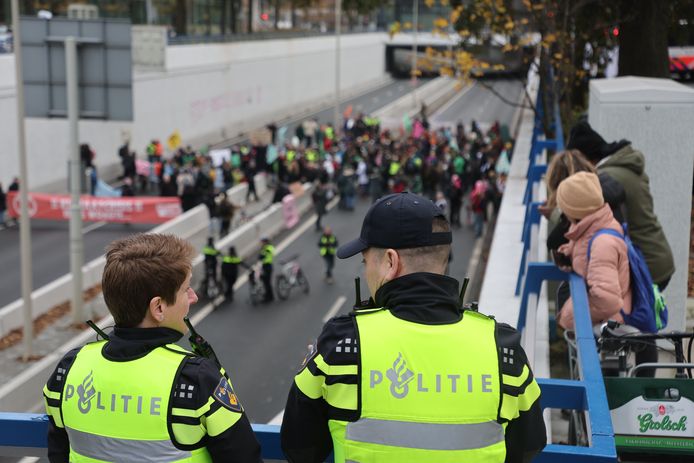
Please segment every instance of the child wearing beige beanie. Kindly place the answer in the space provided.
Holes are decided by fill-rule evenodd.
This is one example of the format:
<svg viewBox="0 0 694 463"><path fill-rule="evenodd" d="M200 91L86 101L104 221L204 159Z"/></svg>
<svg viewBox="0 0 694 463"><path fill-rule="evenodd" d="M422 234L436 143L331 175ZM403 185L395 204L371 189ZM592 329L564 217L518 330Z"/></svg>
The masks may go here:
<svg viewBox="0 0 694 463"><path fill-rule="evenodd" d="M622 227L615 219L609 206L604 201L599 179L593 172L579 172L567 178L559 184L556 194L557 204L571 222L571 226L565 236L569 241L557 250L571 259L572 270L584 278L587 285L591 319L594 325L611 319L623 323L622 311L627 314L631 313L631 294L629 264L626 245L622 239L608 234L601 234L592 242L590 262L587 257L589 242L595 233L602 229L612 229L622 234ZM566 329L574 329L573 303L569 298L558 313L558 323Z"/></svg>

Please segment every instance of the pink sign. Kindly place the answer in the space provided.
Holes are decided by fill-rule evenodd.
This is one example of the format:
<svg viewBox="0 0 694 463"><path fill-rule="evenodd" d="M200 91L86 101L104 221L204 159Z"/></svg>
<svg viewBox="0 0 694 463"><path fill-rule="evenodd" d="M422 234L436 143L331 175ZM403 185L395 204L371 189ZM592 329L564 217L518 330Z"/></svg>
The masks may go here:
<svg viewBox="0 0 694 463"><path fill-rule="evenodd" d="M299 216L294 195L290 194L286 194L282 200L283 206L283 215L285 223L285 227L288 229L293 228L297 224L299 220Z"/></svg>

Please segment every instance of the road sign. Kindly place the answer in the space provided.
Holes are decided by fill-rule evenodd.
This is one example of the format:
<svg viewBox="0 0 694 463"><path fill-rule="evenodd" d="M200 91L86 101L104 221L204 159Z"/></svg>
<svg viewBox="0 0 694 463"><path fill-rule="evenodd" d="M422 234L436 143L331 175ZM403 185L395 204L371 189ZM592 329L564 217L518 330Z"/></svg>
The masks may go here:
<svg viewBox="0 0 694 463"><path fill-rule="evenodd" d="M131 26L128 20L113 19L81 20L63 18L43 19L31 17L21 17L21 41L24 58L22 64L25 93L25 109L27 117L67 117L67 105L64 39L69 36L75 37L78 47L79 88L80 118L129 121L133 120L132 91Z"/></svg>

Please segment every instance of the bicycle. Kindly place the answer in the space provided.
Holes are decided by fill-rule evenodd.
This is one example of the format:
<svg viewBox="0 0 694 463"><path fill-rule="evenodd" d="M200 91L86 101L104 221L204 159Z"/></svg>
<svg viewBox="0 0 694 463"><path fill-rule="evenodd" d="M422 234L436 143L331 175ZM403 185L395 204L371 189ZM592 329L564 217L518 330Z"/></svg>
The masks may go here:
<svg viewBox="0 0 694 463"><path fill-rule="evenodd" d="M654 334L644 334L632 327L610 321L594 329L609 407L611 412L618 453L623 454L635 453L658 456L658 461L663 461L664 454L674 458L685 449L694 452L694 447L691 443L694 433L690 426L684 426L688 416L694 416L694 391L692 353L694 341L694 332L674 332ZM670 342L674 347L675 362L635 364L634 354L647 343L658 340ZM588 446L589 438L585 413L573 410L571 414L569 424L569 444L574 445ZM571 379L578 379L578 366L575 341L568 330L564 336L568 343ZM675 369L675 378L659 378L635 377L642 369ZM686 359L684 353L683 342L686 338L690 340Z"/></svg>
<svg viewBox="0 0 694 463"><path fill-rule="evenodd" d="M308 294L310 290L309 284L298 262L298 255L294 255L283 261L277 261L280 267L280 271L275 281L275 285L278 296L281 300L285 300L288 298L292 288L296 287L301 288L304 294Z"/></svg>
<svg viewBox="0 0 694 463"><path fill-rule="evenodd" d="M261 303L265 298L265 288L260 279L260 270L258 265L254 265L256 266L251 267L248 276L249 288L249 292L251 305L255 306Z"/></svg>
<svg viewBox="0 0 694 463"><path fill-rule="evenodd" d="M219 279L215 277L215 269L211 267L207 267L205 270L205 276L201 284L200 293L209 300L213 300L223 292L223 287L222 283Z"/></svg>

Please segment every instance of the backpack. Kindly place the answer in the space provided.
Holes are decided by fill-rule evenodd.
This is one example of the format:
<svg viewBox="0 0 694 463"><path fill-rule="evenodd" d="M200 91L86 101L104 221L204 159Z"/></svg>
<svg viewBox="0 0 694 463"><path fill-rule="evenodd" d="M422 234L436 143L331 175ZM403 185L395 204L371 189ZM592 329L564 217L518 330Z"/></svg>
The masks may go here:
<svg viewBox="0 0 694 463"><path fill-rule="evenodd" d="M597 231L590 240L588 246L587 261L590 262L592 242L599 236L605 234L611 235L622 239L626 245L629 264L632 296L632 314L626 314L620 310L626 324L630 325L645 333L655 333L667 326L668 316L668 310L663 297L658 288L653 282L643 254L637 246L633 244L626 231L626 224L623 224L624 235L612 229L602 229Z"/></svg>

